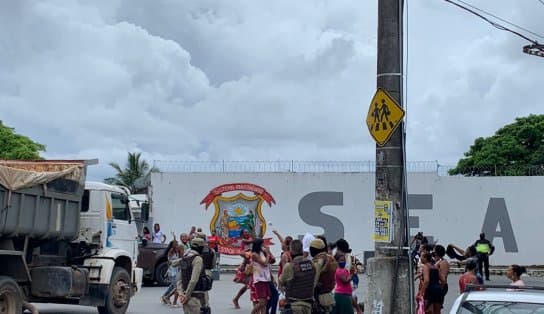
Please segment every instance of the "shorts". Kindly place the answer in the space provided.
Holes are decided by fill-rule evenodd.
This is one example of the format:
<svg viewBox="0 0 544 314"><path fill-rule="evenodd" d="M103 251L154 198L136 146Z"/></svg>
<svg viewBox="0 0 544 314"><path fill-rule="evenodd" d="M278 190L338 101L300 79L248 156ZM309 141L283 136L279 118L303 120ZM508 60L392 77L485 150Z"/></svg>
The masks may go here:
<svg viewBox="0 0 544 314"><path fill-rule="evenodd" d="M263 299L267 300L271 297L270 284L269 282L255 282L254 285L255 293L255 297L258 299Z"/></svg>

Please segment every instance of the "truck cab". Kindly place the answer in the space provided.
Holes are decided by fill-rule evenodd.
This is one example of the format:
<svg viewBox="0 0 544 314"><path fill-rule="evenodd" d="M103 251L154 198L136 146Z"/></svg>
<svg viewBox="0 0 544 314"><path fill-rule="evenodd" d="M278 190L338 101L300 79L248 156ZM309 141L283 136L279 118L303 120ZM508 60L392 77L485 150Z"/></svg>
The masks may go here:
<svg viewBox="0 0 544 314"><path fill-rule="evenodd" d="M81 227L80 240L99 242L104 249L118 249L123 250L129 253L132 260L136 262L138 255L138 231L135 219L129 205L129 196L126 190L119 187L97 182L86 182L82 203L81 218Z"/></svg>

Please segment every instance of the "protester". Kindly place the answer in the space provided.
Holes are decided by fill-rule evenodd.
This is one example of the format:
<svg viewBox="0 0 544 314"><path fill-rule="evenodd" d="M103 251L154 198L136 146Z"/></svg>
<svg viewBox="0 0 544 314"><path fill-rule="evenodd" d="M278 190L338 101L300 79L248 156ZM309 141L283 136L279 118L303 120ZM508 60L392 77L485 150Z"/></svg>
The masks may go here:
<svg viewBox="0 0 544 314"><path fill-rule="evenodd" d="M277 309L279 298L278 283L275 278L272 272L270 273L271 280L269 284L270 292L270 297L267 301L266 308L266 314L275 314L277 311ZM270 248L267 246L263 246L267 253L269 265L272 265L276 263L276 259L270 251Z"/></svg>
<svg viewBox="0 0 544 314"><path fill-rule="evenodd" d="M212 248L217 254L218 252L218 248L220 240L219 235L218 237L215 230L213 231L212 231L210 236L209 236L207 241L210 248ZM219 256L216 257L219 259Z"/></svg>
<svg viewBox="0 0 544 314"><path fill-rule="evenodd" d="M244 229L241 232L241 246L242 250L244 250L252 248L253 240L253 239L251 236L251 235L248 230Z"/></svg>
<svg viewBox="0 0 544 314"><path fill-rule="evenodd" d="M181 243L179 245L186 251L190 250L190 238L188 234L187 233L183 233L180 235L180 239Z"/></svg>
<svg viewBox="0 0 544 314"><path fill-rule="evenodd" d="M253 277L252 284L253 282L255 300L254 307L251 313L254 314L264 314L266 311L266 304L271 295L270 288L271 275L270 273L268 251L263 249L263 239L257 238L253 241L252 248L252 253L251 257L252 259Z"/></svg>
<svg viewBox="0 0 544 314"><path fill-rule="evenodd" d="M164 243L166 237L162 231L161 232L160 225L157 223L155 223L154 226L154 231L152 239L153 243ZM164 241L163 239L164 237Z"/></svg>
<svg viewBox="0 0 544 314"><path fill-rule="evenodd" d="M241 287L235 296L232 301L235 309L240 309L239 300L240 298L249 288L250 281L252 280L252 268L250 273L251 257L251 252L252 251L248 250L241 255L243 259L241 264L237 269L235 277L233 281L237 283L243 284L243 287Z"/></svg>
<svg viewBox="0 0 544 314"><path fill-rule="evenodd" d="M311 241L315 239L315 238L312 234L308 233L306 233L303 237L302 241L303 247L303 254L304 258L311 259L310 252L309 250Z"/></svg>
<svg viewBox="0 0 544 314"><path fill-rule="evenodd" d="M473 245L469 246L466 250L464 250L457 246L453 244L449 244L447 247L446 252L449 257L453 259L456 259L461 262L465 265L465 272L466 270L466 266L470 261L474 261L476 264L476 275L479 284L484 284L483 278L479 273L477 252Z"/></svg>
<svg viewBox="0 0 544 314"><path fill-rule="evenodd" d="M336 255L344 255L346 262L346 268L350 273L351 278L352 282L352 305L355 310L357 314L361 314L362 310L358 304L357 299L355 292L358 287L359 279L357 272L358 272L358 267L362 266L362 264L356 257L352 255L352 250L349 245L349 243L344 239L342 238L336 241Z"/></svg>
<svg viewBox="0 0 544 314"><path fill-rule="evenodd" d="M144 226L143 229L143 239L144 239L148 241L152 241L152 236L148 227L146 226Z"/></svg>
<svg viewBox="0 0 544 314"><path fill-rule="evenodd" d="M441 302L441 307L443 307L443 304L448 291L448 282L447 280L449 272L449 263L444 258L446 252L445 248L441 245L435 245L434 250L436 254L435 266L439 269L439 276L440 284L442 288L442 293L443 291Z"/></svg>
<svg viewBox="0 0 544 314"><path fill-rule="evenodd" d="M350 272L346 267L346 256L342 254L339 254L335 257L338 264L335 274L335 282L336 284L334 296L335 304L332 313L337 314L353 313L354 311L352 300L352 294L353 292L351 282L351 276Z"/></svg>
<svg viewBox="0 0 544 314"><path fill-rule="evenodd" d="M475 285L479 284L476 275L477 262L473 260L470 260L470 261L466 263L466 271L460 276L459 281L459 290L461 294L465 292L466 286L470 284Z"/></svg>
<svg viewBox="0 0 544 314"><path fill-rule="evenodd" d="M196 236L196 227L194 226L192 226L188 235L191 240Z"/></svg>
<svg viewBox="0 0 544 314"><path fill-rule="evenodd" d="M516 264L513 264L509 266L506 276L507 276L511 281L510 285L515 286L525 286L525 284L521 277L525 272L526 274L526 268L522 266L520 266Z"/></svg>
<svg viewBox="0 0 544 314"><path fill-rule="evenodd" d="M425 252L420 257L420 261L422 265L422 283L418 292L417 297L425 299L425 309L427 313L434 314L439 314L441 310L441 300L443 296L442 287L440 286L439 275L439 271L437 267L432 263L432 257L431 253Z"/></svg>
<svg viewBox="0 0 544 314"><path fill-rule="evenodd" d="M178 298L178 294L176 290L177 282L179 279L179 266L174 266L170 263L175 260L182 257L179 253L177 240L172 240L169 244L166 250L169 263L169 267L167 272L170 282L170 284L165 292L161 297L161 302L164 304L172 305L176 307L180 305L177 304ZM170 299L173 294L174 300L172 303Z"/></svg>

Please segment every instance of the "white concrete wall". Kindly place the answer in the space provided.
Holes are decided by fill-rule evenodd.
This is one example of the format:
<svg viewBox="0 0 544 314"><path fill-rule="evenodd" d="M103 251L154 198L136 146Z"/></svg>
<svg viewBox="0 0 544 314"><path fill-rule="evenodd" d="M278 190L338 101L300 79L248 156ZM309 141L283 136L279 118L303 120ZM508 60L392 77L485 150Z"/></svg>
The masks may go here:
<svg viewBox="0 0 544 314"><path fill-rule="evenodd" d="M271 230L276 229L284 235L298 236L308 232L316 234L323 233L338 234L343 224L344 236L350 243L356 254L373 250L374 245L371 239L373 228L374 173L151 173L153 221L160 223L164 232L174 231L178 234L189 230L190 226L198 226L209 232L208 227L214 211L213 204L206 211L200 201L216 186L231 183L252 183L263 187L275 198L276 204L271 207L263 203L263 213L268 222L273 224L267 229L267 236L273 237ZM439 177L431 173L410 173L408 179L408 194L432 195L432 210L411 209L410 216L419 216L419 228L412 228L410 232L422 231L433 236L442 244L454 243L464 248L474 242L482 230L488 207L492 198L487 230L505 232L505 221L510 220L513 237L508 237L510 246L505 249L502 236L492 239L497 250L491 259L492 263L504 265L514 263L527 265L544 263L544 251L539 248L543 233L544 203L544 177L489 177L483 178ZM302 198L312 192L339 192L344 204L340 206L325 206L320 211L338 218L341 224L329 223L322 227L309 225L301 218L300 211L313 209L299 209L299 203ZM312 219L320 220L320 215L316 207L315 214L310 215ZM505 203L506 210L500 210ZM499 226L496 219L502 219ZM514 240L517 247L511 245ZM274 252L280 252L278 246ZM504 217L505 211L509 217Z"/></svg>

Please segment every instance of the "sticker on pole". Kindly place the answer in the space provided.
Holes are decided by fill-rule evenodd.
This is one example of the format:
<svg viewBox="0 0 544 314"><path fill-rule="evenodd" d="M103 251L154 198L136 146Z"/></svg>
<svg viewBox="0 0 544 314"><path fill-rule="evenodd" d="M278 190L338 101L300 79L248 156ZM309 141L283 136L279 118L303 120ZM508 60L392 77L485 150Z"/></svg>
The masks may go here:
<svg viewBox="0 0 544 314"><path fill-rule="evenodd" d="M383 146L389 139L402 120L405 114L403 109L385 90L378 88L369 107L366 122L370 133L378 145Z"/></svg>
<svg viewBox="0 0 544 314"><path fill-rule="evenodd" d="M392 242L393 235L392 228L392 201L381 201L375 200L375 216L373 240L376 242Z"/></svg>

